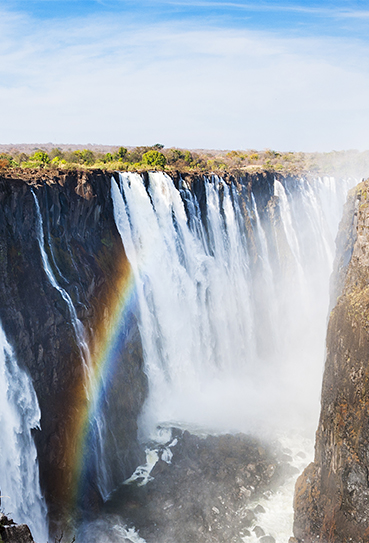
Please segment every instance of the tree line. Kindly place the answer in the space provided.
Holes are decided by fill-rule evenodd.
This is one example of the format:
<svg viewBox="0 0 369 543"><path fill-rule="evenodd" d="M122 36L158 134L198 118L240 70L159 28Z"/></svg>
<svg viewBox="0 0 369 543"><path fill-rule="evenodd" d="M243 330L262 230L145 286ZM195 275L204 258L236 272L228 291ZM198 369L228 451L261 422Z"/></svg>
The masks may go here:
<svg viewBox="0 0 369 543"><path fill-rule="evenodd" d="M141 146L130 148L122 146L113 148L111 152L103 152L86 149L69 150L54 147L50 150L36 149L30 154L15 151L0 154L0 170L16 168L58 169L94 169L128 171L161 170L170 172L175 170L182 172L188 171L211 172L221 173L225 171L231 172L254 171L270 171L279 172L286 175L302 175L306 173L311 173L315 175L367 176L369 169L369 151L360 152L355 150L343 151L334 151L326 153L279 152L269 149L258 151L253 149L245 151L241 150L221 151L195 151L177 148L165 148L161 143L150 146Z"/></svg>

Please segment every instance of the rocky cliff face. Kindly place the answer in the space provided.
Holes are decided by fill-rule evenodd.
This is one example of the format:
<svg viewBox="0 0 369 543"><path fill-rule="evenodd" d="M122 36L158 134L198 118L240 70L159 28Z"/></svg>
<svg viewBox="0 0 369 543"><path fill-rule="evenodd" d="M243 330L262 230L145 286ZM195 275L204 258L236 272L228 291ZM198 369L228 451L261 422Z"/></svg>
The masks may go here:
<svg viewBox="0 0 369 543"><path fill-rule="evenodd" d="M327 337L327 355L323 382L320 420L316 436L315 459L299 478L296 486L294 534L297 539L306 543L325 542L349 542L361 543L369 541L369 366L368 362L369 340L369 182L365 181L350 193L340 228L332 294L333 309L330 316Z"/></svg>
<svg viewBox="0 0 369 543"><path fill-rule="evenodd" d="M42 217L45 248L58 283L70 296L85 329L91 350L104 329L109 327L109 309L112 299L118 295L118 282L128 265L123 246L115 225L110 192L110 176L99 172L90 173L74 172L52 176L30 171L28 179L0 177L0 317L4 330L16 353L19 364L27 368L32 378L41 409L41 431L35 431L35 437L39 459L41 484L48 504L51 519L57 519L66 507L72 484L75 421L84 408L85 395L81 394L85 380L84 369L67 305L57 289L53 287L43 267L37 235L38 220L33 191L39 202ZM128 317L128 325L125 331L127 348L121 355L117 378L119 389L115 392L109 409L125 414L114 417L124 464L117 466L115 477L120 480L132 473L142 456L137 440L137 417L146 396L147 384L142 365L142 351L134 310ZM94 503L98 499L98 492L91 487L88 499Z"/></svg>

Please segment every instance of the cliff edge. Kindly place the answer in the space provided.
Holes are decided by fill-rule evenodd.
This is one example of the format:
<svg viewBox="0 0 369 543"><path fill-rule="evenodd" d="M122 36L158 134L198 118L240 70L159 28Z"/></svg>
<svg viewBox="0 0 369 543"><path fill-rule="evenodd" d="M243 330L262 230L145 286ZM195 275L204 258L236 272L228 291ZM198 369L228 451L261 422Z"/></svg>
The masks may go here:
<svg viewBox="0 0 369 543"><path fill-rule="evenodd" d="M359 185L349 193L337 240L337 253L332 284L331 303L334 307L330 315L327 336L327 352L322 391L320 420L316 436L315 458L298 479L295 492L295 503L294 534L297 541L307 543L353 542L358 543L369 542L369 313L369 179Z"/></svg>

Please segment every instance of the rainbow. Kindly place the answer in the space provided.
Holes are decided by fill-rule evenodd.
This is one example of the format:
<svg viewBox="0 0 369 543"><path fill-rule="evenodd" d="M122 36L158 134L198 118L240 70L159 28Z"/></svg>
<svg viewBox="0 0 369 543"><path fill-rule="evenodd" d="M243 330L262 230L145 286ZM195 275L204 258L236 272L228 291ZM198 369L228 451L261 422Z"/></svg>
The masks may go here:
<svg viewBox="0 0 369 543"><path fill-rule="evenodd" d="M99 324L94 332L93 346L91 352L90 368L83 385L80 390L80 398L78 404L78 413L72 433L74 445L71 452L70 514L72 515L83 502L88 494L88 487L93 466L92 450L94 445L94 427L92 422L100 412L103 405L105 390L112 381L124 347L127 322L136 303L136 293L134 277L131 267L125 255L124 255L117 274L114 287L105 306L109 309L108 316L104 315L100 320Z"/></svg>

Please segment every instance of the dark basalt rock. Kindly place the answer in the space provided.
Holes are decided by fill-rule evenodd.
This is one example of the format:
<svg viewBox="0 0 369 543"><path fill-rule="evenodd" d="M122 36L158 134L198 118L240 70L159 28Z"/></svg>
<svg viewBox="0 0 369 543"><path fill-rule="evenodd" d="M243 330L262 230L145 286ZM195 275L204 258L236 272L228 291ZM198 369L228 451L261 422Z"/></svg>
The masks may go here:
<svg viewBox="0 0 369 543"><path fill-rule="evenodd" d="M84 370L67 305L59 293L50 283L43 268L37 237L37 220L35 203L31 190L37 195L44 224L45 247L58 282L69 294L87 332L91 350L109 325L109 312L112 300L118 295L117 282L128 264L121 240L115 225L110 190L111 176L98 171L86 173L82 172L52 173L22 171L22 179L0 177L0 319L8 339L15 350L18 362L31 376L41 409L41 430L35 430L35 439L38 452L41 484L47 501L51 520L59 518L69 500L73 459L70 453L75 448L73 433L74 424L84 409L83 394ZM127 317L125 333L125 349L121 356L117 377L119 383L111 393L109 417L115 417L116 432L119 436L121 450L120 459L111 468L118 484L145 458L137 440L137 418L147 394L147 380L143 370L142 348L135 315L132 311ZM86 505L90 508L98 507L100 501L96 487L92 480L89 494L86 498Z"/></svg>
<svg viewBox="0 0 369 543"><path fill-rule="evenodd" d="M34 540L30 531L29 527L25 524L16 525L16 524L4 514L0 514L0 540L6 543L34 543Z"/></svg>
<svg viewBox="0 0 369 543"><path fill-rule="evenodd" d="M257 515L264 510L260 507L256 513L252 510L252 503L267 490L274 490L290 476L277 445L272 447L243 434L201 437L189 433L176 431L178 443L171 448L173 455L170 465L160 459L151 472L152 479L144 487L134 483L122 485L104 508L104 513L108 515L120 514L127 526L134 526L148 543L167 542L185 543L189 542L206 543L214 542L225 543L243 540L257 520ZM264 531L260 529L258 537L264 536Z"/></svg>
<svg viewBox="0 0 369 543"><path fill-rule="evenodd" d="M332 304L335 308L331 311L327 335L327 355L323 382L320 419L316 437L315 459L297 480L294 505L295 509L294 534L298 542L311 543L355 542L362 543L369 541L369 424L369 366L368 362L369 340L369 182L365 181L350 193L337 239L338 253L335 264L334 281L332 292Z"/></svg>

